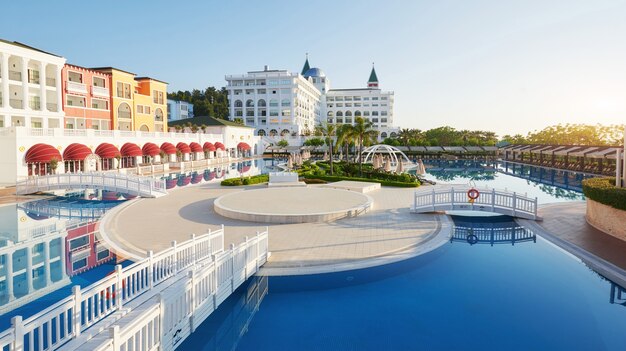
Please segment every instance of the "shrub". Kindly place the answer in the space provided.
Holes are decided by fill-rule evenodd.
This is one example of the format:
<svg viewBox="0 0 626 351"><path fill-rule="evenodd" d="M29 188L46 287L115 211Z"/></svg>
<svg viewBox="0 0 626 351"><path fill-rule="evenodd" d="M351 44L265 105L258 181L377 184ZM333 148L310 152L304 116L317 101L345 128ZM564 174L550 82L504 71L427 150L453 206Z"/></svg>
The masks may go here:
<svg viewBox="0 0 626 351"><path fill-rule="evenodd" d="M316 179L323 180L329 182L333 182L345 180L354 181L372 182L379 183L383 186L404 187L417 187L421 185L418 181L410 182L404 182L388 180L384 180L368 178L363 178L340 176L327 176L329 175L321 176L307 174L305 181L309 179Z"/></svg>
<svg viewBox="0 0 626 351"><path fill-rule="evenodd" d="M615 185L615 179L611 178L590 178L582 181L584 195L590 199L617 209L626 210L626 188L617 188Z"/></svg>
<svg viewBox="0 0 626 351"><path fill-rule="evenodd" d="M257 175L249 177L239 178L234 178L223 180L220 184L223 186L232 186L251 185L269 182L269 174L260 174L262 175Z"/></svg>
<svg viewBox="0 0 626 351"><path fill-rule="evenodd" d="M327 182L321 179L313 178L304 178L303 181L307 184L326 184Z"/></svg>

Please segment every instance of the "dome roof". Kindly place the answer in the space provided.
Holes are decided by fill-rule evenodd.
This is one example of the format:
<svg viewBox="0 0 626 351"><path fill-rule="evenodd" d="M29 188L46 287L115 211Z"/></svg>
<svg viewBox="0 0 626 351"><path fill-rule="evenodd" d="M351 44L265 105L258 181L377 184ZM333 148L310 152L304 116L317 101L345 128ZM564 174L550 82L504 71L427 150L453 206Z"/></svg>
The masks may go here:
<svg viewBox="0 0 626 351"><path fill-rule="evenodd" d="M315 68L311 68L304 73L304 77L306 78L311 77L323 77L327 76L325 74L320 68L314 67Z"/></svg>

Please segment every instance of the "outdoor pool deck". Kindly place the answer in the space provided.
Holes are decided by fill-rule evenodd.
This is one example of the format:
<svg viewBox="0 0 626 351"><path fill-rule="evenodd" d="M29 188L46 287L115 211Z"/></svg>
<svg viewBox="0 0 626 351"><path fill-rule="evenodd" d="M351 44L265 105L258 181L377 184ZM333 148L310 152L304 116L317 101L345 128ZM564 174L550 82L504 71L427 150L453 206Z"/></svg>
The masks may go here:
<svg viewBox="0 0 626 351"><path fill-rule="evenodd" d="M340 219L332 222L293 224L270 224L269 229L269 248L272 255L261 271L268 275L306 274L360 268L396 261L433 249L447 242L451 225L445 216L426 214L413 214L408 211L415 189L385 187L368 193L374 202L373 208L357 217ZM254 189L262 189L266 185L232 188L212 184L180 189L162 198L135 200L114 209L104 217L101 228L110 243L120 251L125 251L132 255L144 257L148 250L158 251L170 246L173 239L179 242L189 239L191 233L202 234L208 229L217 229L221 224L225 224L225 241L227 245L238 242L255 230L263 230L266 224L240 221L219 216L213 209L213 201L222 195ZM272 203L273 198L264 200Z"/></svg>

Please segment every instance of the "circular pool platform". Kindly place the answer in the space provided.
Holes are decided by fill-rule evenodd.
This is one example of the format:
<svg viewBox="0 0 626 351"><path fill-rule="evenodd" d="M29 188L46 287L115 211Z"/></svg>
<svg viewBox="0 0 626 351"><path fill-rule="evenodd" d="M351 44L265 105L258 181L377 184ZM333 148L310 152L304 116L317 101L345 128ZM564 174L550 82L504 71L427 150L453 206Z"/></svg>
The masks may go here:
<svg viewBox="0 0 626 351"><path fill-rule="evenodd" d="M365 212L372 207L373 201L371 197L364 194L346 190L311 187L279 187L273 188L241 191L221 196L214 201L214 208L215 212L225 217L242 221L285 224L291 223L326 222L348 217L354 217Z"/></svg>

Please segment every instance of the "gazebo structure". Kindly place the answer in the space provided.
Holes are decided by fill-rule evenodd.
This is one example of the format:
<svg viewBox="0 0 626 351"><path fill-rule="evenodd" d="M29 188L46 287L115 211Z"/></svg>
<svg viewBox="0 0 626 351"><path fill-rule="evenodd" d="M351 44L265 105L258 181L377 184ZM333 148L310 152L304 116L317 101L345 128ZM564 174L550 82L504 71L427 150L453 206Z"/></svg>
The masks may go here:
<svg viewBox="0 0 626 351"><path fill-rule="evenodd" d="M390 167L396 167L400 161L403 165L403 169L406 170L412 169L416 167L416 164L409 159L404 152L393 146L382 144L378 144L368 147L363 150L365 157L363 161L365 163L372 163L374 155L380 155L384 156L389 157L391 163Z"/></svg>

